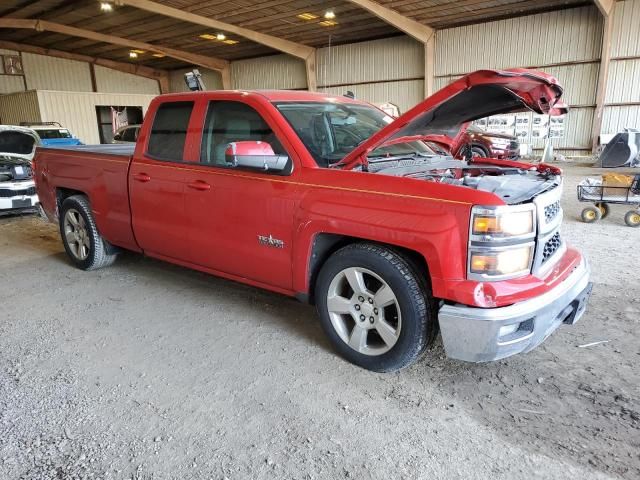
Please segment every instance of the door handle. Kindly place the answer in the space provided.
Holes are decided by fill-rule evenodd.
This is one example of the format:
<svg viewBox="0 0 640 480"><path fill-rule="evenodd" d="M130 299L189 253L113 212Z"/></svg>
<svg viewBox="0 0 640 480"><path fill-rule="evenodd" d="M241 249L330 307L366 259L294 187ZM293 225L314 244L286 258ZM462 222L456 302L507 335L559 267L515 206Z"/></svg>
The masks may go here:
<svg viewBox="0 0 640 480"><path fill-rule="evenodd" d="M211 185L201 180L197 180L193 182L192 182L187 185L190 188L201 191L206 191L211 189Z"/></svg>
<svg viewBox="0 0 640 480"><path fill-rule="evenodd" d="M152 178L148 175L144 173L138 173L133 176L134 180L145 183L150 181L151 179Z"/></svg>

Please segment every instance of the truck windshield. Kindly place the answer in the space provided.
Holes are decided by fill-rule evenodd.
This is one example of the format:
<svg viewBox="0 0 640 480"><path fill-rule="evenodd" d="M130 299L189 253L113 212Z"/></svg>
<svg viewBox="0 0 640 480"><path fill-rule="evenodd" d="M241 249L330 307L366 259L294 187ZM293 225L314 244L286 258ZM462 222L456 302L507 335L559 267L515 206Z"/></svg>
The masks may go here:
<svg viewBox="0 0 640 480"><path fill-rule="evenodd" d="M359 145L385 126L394 120L382 111L372 106L330 102L282 102L275 104L305 145L320 167L327 167L339 161ZM370 156L400 155L419 152L426 154L434 154L423 142L412 141L385 146L372 152Z"/></svg>
<svg viewBox="0 0 640 480"><path fill-rule="evenodd" d="M51 139L68 138L72 138L71 134L68 130L64 129L39 129L35 131L41 139Z"/></svg>

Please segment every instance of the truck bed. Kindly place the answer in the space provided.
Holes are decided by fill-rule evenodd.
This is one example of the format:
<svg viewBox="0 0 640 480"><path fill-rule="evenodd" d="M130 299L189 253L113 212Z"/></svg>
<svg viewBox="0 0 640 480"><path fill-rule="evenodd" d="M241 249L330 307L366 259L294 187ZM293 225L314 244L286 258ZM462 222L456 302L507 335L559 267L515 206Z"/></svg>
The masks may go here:
<svg viewBox="0 0 640 480"><path fill-rule="evenodd" d="M132 156L135 149L135 142L130 144L113 144L91 145L65 146L59 146L37 147L40 148L47 148L59 150L65 150L112 155L117 155Z"/></svg>

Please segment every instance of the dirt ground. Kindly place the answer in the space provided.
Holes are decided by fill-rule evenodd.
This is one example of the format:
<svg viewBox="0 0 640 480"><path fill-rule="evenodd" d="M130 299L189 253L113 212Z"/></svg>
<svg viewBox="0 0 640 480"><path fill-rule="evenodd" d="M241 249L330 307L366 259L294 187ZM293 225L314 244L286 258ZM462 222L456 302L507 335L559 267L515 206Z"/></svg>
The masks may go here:
<svg viewBox="0 0 640 480"><path fill-rule="evenodd" d="M395 374L373 374L345 362L332 352L312 308L287 298L131 254L123 254L113 267L95 272L80 272L68 263L55 226L34 217L0 218L0 479L415 479L419 478L566 479L640 479L640 288L639 263L640 230L624 226L624 208L614 208L609 218L588 226L577 219L583 206L576 201L575 186L582 177L599 173L590 167L566 166L564 237L589 255L595 287L590 309L575 327L562 327L537 350L496 363L475 365L446 360L440 341L415 366Z"/></svg>

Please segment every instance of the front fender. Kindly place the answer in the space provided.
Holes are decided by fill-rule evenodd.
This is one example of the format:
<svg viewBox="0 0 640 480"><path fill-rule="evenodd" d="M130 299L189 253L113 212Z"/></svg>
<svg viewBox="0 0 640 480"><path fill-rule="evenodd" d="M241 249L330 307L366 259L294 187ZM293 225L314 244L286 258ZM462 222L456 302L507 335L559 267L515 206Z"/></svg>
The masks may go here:
<svg viewBox="0 0 640 480"><path fill-rule="evenodd" d="M416 252L425 259L432 279L454 278L464 278L470 206L450 203L444 200L404 198L373 192L367 194L351 195L347 192L336 193L331 199L319 192L310 191L303 199L298 210L296 222L297 228L294 250L293 283L295 291L309 293L312 272L310 268L314 242L320 233L331 234L400 247ZM439 282L432 282L433 292L437 297L441 292Z"/></svg>

